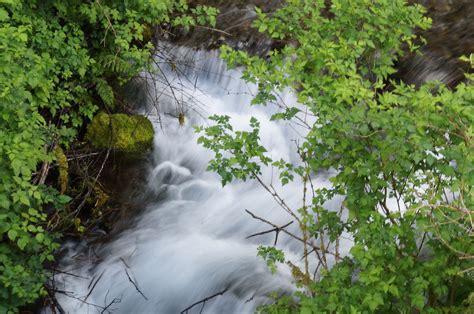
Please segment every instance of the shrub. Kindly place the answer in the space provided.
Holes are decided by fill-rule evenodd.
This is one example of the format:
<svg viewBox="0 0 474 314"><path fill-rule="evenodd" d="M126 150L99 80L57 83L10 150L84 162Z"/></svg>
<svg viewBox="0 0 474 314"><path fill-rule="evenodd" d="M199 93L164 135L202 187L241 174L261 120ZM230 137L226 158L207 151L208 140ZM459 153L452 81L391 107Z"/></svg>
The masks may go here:
<svg viewBox="0 0 474 314"><path fill-rule="evenodd" d="M293 163L288 160L273 160L259 139L259 122L253 117L250 122L251 131L235 131L228 116L213 116L214 125L196 130L202 134L199 142L216 153L208 168L222 175L223 185L232 180L256 180L274 196L280 206L299 226L303 264L297 268L298 261L290 261L280 256L264 254L273 270L278 260L292 264L296 284L302 289L291 298L286 297L259 309L264 312L343 313L408 313L422 311L430 312L459 306L473 288L472 265L474 250L472 235L474 160L472 135L474 91L471 75L453 90L438 82L428 82L418 89L389 78L396 70L394 64L406 49L415 50L420 40L413 33L415 28L425 29L431 24L422 6L409 4L404 0L288 0L286 6L269 16L257 10L256 27L273 38L290 44L263 59L223 47L222 56L232 66L245 65L243 79L258 85L258 93L251 103L264 105L278 102L277 95L288 87L294 90L302 107L288 107L281 103L282 110L272 116L270 120L282 120L305 127L307 132L295 148L300 160ZM302 182L302 200L297 207L289 207L278 193L292 179ZM312 183L314 176L323 170L337 170L331 177L332 188L314 189ZM343 232L354 238L349 256L340 256L339 246ZM329 211L322 205L336 195L345 195L340 212ZM281 186L267 183L261 175L265 167L273 167L273 173L279 173ZM314 277L309 265L317 265L321 277ZM308 122L307 115L316 116L316 122ZM387 205L390 198L395 206Z"/></svg>
<svg viewBox="0 0 474 314"><path fill-rule="evenodd" d="M15 311L21 306L33 302L39 297L45 295L44 284L48 274L43 267L44 262L53 260L52 252L59 246L54 243L56 236L45 212L45 208L54 213L64 208L69 199L45 183L57 147L67 150L84 123L91 119L99 108L113 110L115 103L115 94L112 87L126 82L146 68L153 53L153 44L142 37L144 33L149 38L149 26L166 22L174 26L190 27L196 24L215 20L215 11L204 7L190 9L184 1L166 0L162 1L76 0L57 1L53 0L0 0L0 232L0 312ZM140 143L149 141L151 135L148 121L141 118L134 118L141 121ZM60 163L64 154L57 155Z"/></svg>

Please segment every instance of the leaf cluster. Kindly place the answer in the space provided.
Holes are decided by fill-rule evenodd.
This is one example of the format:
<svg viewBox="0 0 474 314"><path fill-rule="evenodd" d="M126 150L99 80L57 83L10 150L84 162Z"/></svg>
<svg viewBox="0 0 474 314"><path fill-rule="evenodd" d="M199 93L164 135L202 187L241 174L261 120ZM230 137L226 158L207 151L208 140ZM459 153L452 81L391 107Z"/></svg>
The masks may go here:
<svg viewBox="0 0 474 314"><path fill-rule="evenodd" d="M58 236L49 222L49 215L63 211L70 198L62 194L47 184L47 169L58 159L62 193L66 191L68 169L64 167L65 153L58 154L54 152L67 150L85 124L92 118L99 108L111 112L116 106L116 87L128 81L146 68L153 53L150 32L152 26L167 23L177 26L186 26L213 21L217 12L207 7L194 8L189 15L184 14L190 10L186 2L181 0L145 1L91 0L87 1L73 0L62 1L52 0L0 0L0 224L0 312L15 311L22 305L33 302L39 297L45 295L44 285L49 274L43 268L45 262L53 260L53 251L59 247L55 242Z"/></svg>
<svg viewBox="0 0 474 314"><path fill-rule="evenodd" d="M472 290L472 261L474 256L472 234L474 163L473 145L474 93L471 74L453 90L438 82L429 82L418 88L391 79L397 59L407 50L415 50L421 41L414 33L415 28L426 29L431 24L422 6L409 4L404 0L334 0L330 1L288 0L286 6L269 16L258 10L255 26L275 39L288 42L285 47L263 59L224 47L221 54L230 66L245 66L243 79L258 85L258 93L252 104L278 103L277 94L287 88L293 89L304 109L285 108L271 118L307 125L307 132L297 148L300 159L297 163L265 161L264 165L274 167L283 174L280 178L283 184L294 178L301 178L305 196L299 209L292 209L282 206L287 212L298 213L302 237L306 240L302 249L313 243L320 243L320 251L313 255L320 273L290 301L262 307L262 311L272 312L297 310L306 313L431 312L459 306ZM215 118L216 125L206 129L200 141L217 153L209 168L224 174L223 184L233 178L242 179L252 174L252 167L242 167L238 176L228 176L232 171L221 158L243 160L256 156L246 151L229 149L237 138L220 131L210 136L208 130L224 127L219 118ZM330 171L332 187L327 189L308 188L307 181L322 171ZM345 195L341 210L337 212L326 210L324 204L337 195ZM350 255L339 256L340 241L349 235L351 239ZM252 144L262 152L267 151L259 142ZM315 122L306 118L308 113L315 117ZM232 129L226 119L224 129ZM252 137L258 141L258 129Z"/></svg>

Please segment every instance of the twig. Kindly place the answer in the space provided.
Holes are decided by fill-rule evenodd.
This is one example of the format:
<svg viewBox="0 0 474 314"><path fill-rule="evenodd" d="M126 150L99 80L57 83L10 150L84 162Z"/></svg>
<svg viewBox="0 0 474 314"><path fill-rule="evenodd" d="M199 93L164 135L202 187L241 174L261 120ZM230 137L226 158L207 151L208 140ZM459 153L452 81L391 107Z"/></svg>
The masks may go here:
<svg viewBox="0 0 474 314"><path fill-rule="evenodd" d="M205 298L189 306L180 312L181 314L188 313L189 310L195 306L202 303L204 304L206 302L218 296L220 296L224 294L224 293L228 291L229 287L226 287L225 289L219 292ZM201 310L202 312L202 309Z"/></svg>
<svg viewBox="0 0 474 314"><path fill-rule="evenodd" d="M40 173L40 176L38 181L38 185L41 185L45 183L47 176L49 172L50 166L50 162L48 161L44 161L46 162L43 162Z"/></svg>
<svg viewBox="0 0 474 314"><path fill-rule="evenodd" d="M426 238L427 232L424 232L423 235L422 239L418 248L418 251L415 257L416 260L419 256L423 247L424 243Z"/></svg>
<svg viewBox="0 0 474 314"><path fill-rule="evenodd" d="M87 153L82 155L76 156L71 157L67 158L67 161L75 160L77 159L81 159L93 156L99 155L101 153L95 152L93 153Z"/></svg>
<svg viewBox="0 0 474 314"><path fill-rule="evenodd" d="M309 262L307 257L308 255L308 250L307 243L308 239L307 224L305 223L300 223L300 228L303 233L303 238L304 242L303 245L303 249L305 256L304 260L305 270L305 276L309 277ZM308 215L306 204L307 184L308 178L308 174L306 173L303 177L303 204L302 211L305 216L309 216ZM300 153L301 151L299 150L300 157L304 163L305 161L306 163L304 156ZM323 243L321 245L323 248Z"/></svg>
<svg viewBox="0 0 474 314"><path fill-rule="evenodd" d="M224 34L228 36L233 37L233 35L223 30L218 29L209 27L196 25L195 27L198 28L209 30Z"/></svg>
<svg viewBox="0 0 474 314"><path fill-rule="evenodd" d="M112 30L116 38L117 36L117 35L112 23L109 17L106 13L101 4L99 0L96 0L96 2L102 10L104 12L102 12L108 23L107 28L106 28L104 37L101 42L104 46L106 45L105 40L106 42L107 33L108 35L109 28L112 29Z"/></svg>
<svg viewBox="0 0 474 314"><path fill-rule="evenodd" d="M105 313L105 311L107 311L109 307L116 303L120 303L122 300L122 296L121 294L120 298L114 298L110 303L105 306L101 312L101 314ZM109 290L108 290L105 297L105 305L107 301L107 297L109 293Z"/></svg>
<svg viewBox="0 0 474 314"><path fill-rule="evenodd" d="M278 204L300 224L301 224L301 220L286 203L283 198L281 198L279 194L276 191L272 184L269 185L269 186L265 184L261 178L255 173L253 173L253 175L260 185L271 194L271 195Z"/></svg>
<svg viewBox="0 0 474 314"><path fill-rule="evenodd" d="M137 283L133 280L132 279L127 270L126 268L125 271L125 272L129 280L134 286L137 291L138 292L142 295L144 299L148 301L149 300L142 292L138 287Z"/></svg>
<svg viewBox="0 0 474 314"><path fill-rule="evenodd" d="M79 278L84 279L88 279L86 280L90 279L90 278L82 276L65 271L57 270L59 269L50 268L46 268L44 269L50 270L54 272L56 272L68 275Z"/></svg>
<svg viewBox="0 0 474 314"><path fill-rule="evenodd" d="M131 268L130 267L125 261L122 257L119 258L127 268Z"/></svg>
<svg viewBox="0 0 474 314"><path fill-rule="evenodd" d="M320 259L318 263L318 264L313 273L313 281L316 281L316 277L318 273L318 271L321 265L322 265L322 261Z"/></svg>
<svg viewBox="0 0 474 314"><path fill-rule="evenodd" d="M96 176L93 181L92 186L93 187L95 186L104 168L110 154L111 148L110 146L107 150L106 155ZM76 218L82 208L86 204L87 200L92 192L92 188L90 186L88 190L82 201L78 206L75 211L75 216Z"/></svg>
<svg viewBox="0 0 474 314"><path fill-rule="evenodd" d="M85 300L89 299L88 298L91 294L94 289L104 274L105 273L105 269L99 276L93 285L92 284L93 283L93 279L90 283L88 288L90 288L91 286L92 285L92 288L90 290L87 295L84 299Z"/></svg>
<svg viewBox="0 0 474 314"><path fill-rule="evenodd" d="M303 256L299 259L302 260L304 259L312 253L316 251L314 248L309 251L303 254Z"/></svg>
<svg viewBox="0 0 474 314"><path fill-rule="evenodd" d="M84 300L71 294L71 292L67 291L59 290L55 289L51 290L56 293L60 293L68 297L79 301L85 304L90 305L103 310L106 307L101 306L97 304L91 303Z"/></svg>
<svg viewBox="0 0 474 314"><path fill-rule="evenodd" d="M276 227L272 229L266 231L260 232L247 236L246 239L248 239L257 236L267 234L273 232L275 232L275 237L274 246L277 244L278 236L280 232L283 229L287 227L293 223L293 221L290 221L290 222L280 227Z"/></svg>
<svg viewBox="0 0 474 314"><path fill-rule="evenodd" d="M253 300L255 296L255 295L255 294L251 296L253 297L251 297L245 301L245 303L249 303L249 302L253 301Z"/></svg>
<svg viewBox="0 0 474 314"><path fill-rule="evenodd" d="M279 228L278 226L267 220L263 218L257 216L248 210L244 210L251 216L255 219L259 220L268 224L274 227L275 228ZM285 229L281 229L281 233L282 232L297 240L301 241L303 243L305 242L302 238L297 236L290 232ZM325 248L321 248L310 243L307 243L310 247L317 251L324 251L324 252L329 254L335 256L335 254L326 250Z"/></svg>

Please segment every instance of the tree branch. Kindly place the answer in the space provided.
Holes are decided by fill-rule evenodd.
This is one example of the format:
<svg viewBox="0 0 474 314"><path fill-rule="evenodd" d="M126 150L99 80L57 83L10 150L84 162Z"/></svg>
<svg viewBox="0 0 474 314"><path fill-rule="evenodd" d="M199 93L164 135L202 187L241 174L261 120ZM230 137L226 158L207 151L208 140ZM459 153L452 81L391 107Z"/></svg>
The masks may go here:
<svg viewBox="0 0 474 314"><path fill-rule="evenodd" d="M226 287L225 289L217 293L207 297L197 302L196 302L189 306L187 308L180 312L181 314L188 313L189 310L195 306L202 303L203 305L202 309L201 307L201 313L205 303L206 302L218 296L220 296L224 294L224 293L228 291L229 287Z"/></svg>
<svg viewBox="0 0 474 314"><path fill-rule="evenodd" d="M274 247L277 243L279 232L283 229L287 227L293 223L293 221L290 221L290 222L280 227L276 227L272 229L266 231L260 232L247 236L246 239L248 239L257 236L267 234L273 232L275 232L275 236Z"/></svg>
<svg viewBox="0 0 474 314"><path fill-rule="evenodd" d="M138 292L139 293L143 296L144 299L148 301L149 300L138 287L137 283L133 280L132 279L130 275L129 274L127 269L125 269L125 272L129 280L133 285Z"/></svg>
<svg viewBox="0 0 474 314"><path fill-rule="evenodd" d="M300 237L297 236L290 232L285 229L280 229L280 231L301 242L304 243L306 242L306 244L315 250L324 252L331 255L336 256L335 254L329 251L324 248L321 248L305 241ZM255 219L259 220L272 226L277 229L280 228L280 227L265 219L257 216L248 210L244 210L251 216Z"/></svg>

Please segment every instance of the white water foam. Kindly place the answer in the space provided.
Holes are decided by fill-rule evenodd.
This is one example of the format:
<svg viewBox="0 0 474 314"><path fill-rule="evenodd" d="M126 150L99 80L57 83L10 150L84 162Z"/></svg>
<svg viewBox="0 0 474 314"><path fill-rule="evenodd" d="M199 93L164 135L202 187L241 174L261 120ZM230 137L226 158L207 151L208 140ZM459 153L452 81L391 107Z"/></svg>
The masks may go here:
<svg viewBox="0 0 474 314"><path fill-rule="evenodd" d="M58 292L57 296L62 308L68 313L94 313L98 312L129 313L179 313L195 302L225 290L224 293L190 309L188 313L252 313L258 304L269 302L268 293L280 289L283 293L295 290L289 268L285 265L279 265L276 275L271 273L262 258L256 255L258 245L273 245L274 233L246 239L251 234L272 228L246 214L245 208L278 225L283 225L293 220L291 216L284 212L266 191L256 182L234 182L223 188L218 175L205 171L212 154L197 144L193 126L207 124L205 117L211 114L228 114L235 129L247 129L250 117L255 116L261 123L261 140L269 150L269 156L297 162L293 141L299 138L304 129L283 122L269 121L268 117L277 110L271 106L249 106L255 88L240 80L241 73L237 70L228 71L216 52L196 51L185 48L167 48L168 54L176 55L176 60L186 60L176 65L161 64L166 80L162 76L155 76L154 88L145 111L155 124L156 132L152 162L146 193L152 195L153 203L146 206L130 227L108 243L94 246L83 244L71 248L71 253L62 263L63 270L77 274L85 278L64 274L55 276L56 289L72 292L67 295ZM266 183L273 183L287 203L295 208L301 207L303 191L301 182L290 183L281 189L269 168L262 175ZM302 244L281 233L277 247L283 249L288 259L297 262L301 260ZM329 186L325 175L315 177L316 187ZM296 106L294 97L286 92L281 100ZM342 200L338 197L326 205L337 210ZM178 123L179 112L185 113L186 120L183 126ZM288 229L298 234L296 221ZM152 102L159 107L160 117L156 113ZM174 94L167 85L174 86Z"/></svg>

